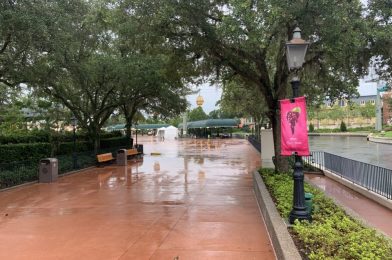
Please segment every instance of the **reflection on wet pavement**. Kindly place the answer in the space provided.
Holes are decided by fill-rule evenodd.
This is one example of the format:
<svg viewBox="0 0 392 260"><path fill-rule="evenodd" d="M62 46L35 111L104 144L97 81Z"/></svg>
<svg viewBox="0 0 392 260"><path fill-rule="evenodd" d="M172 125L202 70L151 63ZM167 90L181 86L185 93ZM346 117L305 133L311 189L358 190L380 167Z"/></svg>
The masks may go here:
<svg viewBox="0 0 392 260"><path fill-rule="evenodd" d="M336 200L340 204L346 208L350 209L358 217L363 219L366 224L379 230L388 236L392 237L392 227L391 223L392 215L392 211L380 205L358 193L331 179L330 178L318 175L306 175L307 180L321 189L330 197Z"/></svg>
<svg viewBox="0 0 392 260"><path fill-rule="evenodd" d="M109 166L87 170L81 173L63 177L55 184L34 184L0 193L0 259L49 259L53 258L68 259L172 259L176 257L180 259L275 259L268 235L252 190L252 172L260 166L260 156L246 140L208 140L158 141L151 137L139 137L138 142L144 144L144 160L130 160L127 167L117 166ZM160 152L161 156L151 156L152 152Z"/></svg>

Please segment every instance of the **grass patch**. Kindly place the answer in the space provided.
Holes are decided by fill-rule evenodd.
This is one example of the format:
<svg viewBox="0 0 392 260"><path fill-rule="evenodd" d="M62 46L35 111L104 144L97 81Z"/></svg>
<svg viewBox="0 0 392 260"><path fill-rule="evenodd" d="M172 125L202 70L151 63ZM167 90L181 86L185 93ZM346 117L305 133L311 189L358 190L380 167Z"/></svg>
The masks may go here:
<svg viewBox="0 0 392 260"><path fill-rule="evenodd" d="M381 137L385 137L392 138L392 131L385 131L387 132L382 132L374 133L374 136Z"/></svg>
<svg viewBox="0 0 392 260"><path fill-rule="evenodd" d="M313 201L314 209L313 216L313 221L310 223L306 221L295 223L290 231L300 252L305 259L388 259L392 259L392 242L387 238L378 234L375 230L365 227L358 221L348 215L330 199L325 196L323 192L305 183L305 191L313 193L314 197ZM261 169L260 173L272 197L281 216L287 220L292 206L293 183L291 174L283 173L277 174L271 169Z"/></svg>
<svg viewBox="0 0 392 260"><path fill-rule="evenodd" d="M357 128L347 128L347 130L346 132L370 132L374 131L374 127L359 127ZM340 128L335 128L333 129L316 129L312 132L315 133L340 133L342 132Z"/></svg>

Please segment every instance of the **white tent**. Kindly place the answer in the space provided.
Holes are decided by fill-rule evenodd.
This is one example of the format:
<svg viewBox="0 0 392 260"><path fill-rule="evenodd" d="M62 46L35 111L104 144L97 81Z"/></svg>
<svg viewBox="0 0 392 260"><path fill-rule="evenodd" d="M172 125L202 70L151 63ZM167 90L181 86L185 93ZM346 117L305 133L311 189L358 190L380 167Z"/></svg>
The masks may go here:
<svg viewBox="0 0 392 260"><path fill-rule="evenodd" d="M178 138L178 128L177 128L173 126L170 126L166 127L165 131L164 138L168 140L174 140Z"/></svg>
<svg viewBox="0 0 392 260"><path fill-rule="evenodd" d="M160 138L158 139L162 139L160 140L164 139L165 132L166 128L164 127L160 127L162 128L158 128L157 131L156 136Z"/></svg>
<svg viewBox="0 0 392 260"><path fill-rule="evenodd" d="M158 129L157 132L156 136L160 138L158 139L165 140L174 140L178 138L178 128L177 128L173 126L169 126L167 127L163 127Z"/></svg>

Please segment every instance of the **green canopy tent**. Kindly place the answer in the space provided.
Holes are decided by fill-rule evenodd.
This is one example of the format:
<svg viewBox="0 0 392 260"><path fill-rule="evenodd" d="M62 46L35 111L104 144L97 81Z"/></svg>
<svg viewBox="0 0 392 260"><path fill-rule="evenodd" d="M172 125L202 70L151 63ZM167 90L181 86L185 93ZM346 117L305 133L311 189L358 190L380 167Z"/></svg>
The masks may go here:
<svg viewBox="0 0 392 260"><path fill-rule="evenodd" d="M232 132L232 128L237 128L240 122L238 119L206 119L208 120L192 121L187 123L187 128L189 133L194 135L198 137L203 137L205 138L209 136L226 137L227 133L226 132ZM180 123L178 128L181 129L184 125Z"/></svg>

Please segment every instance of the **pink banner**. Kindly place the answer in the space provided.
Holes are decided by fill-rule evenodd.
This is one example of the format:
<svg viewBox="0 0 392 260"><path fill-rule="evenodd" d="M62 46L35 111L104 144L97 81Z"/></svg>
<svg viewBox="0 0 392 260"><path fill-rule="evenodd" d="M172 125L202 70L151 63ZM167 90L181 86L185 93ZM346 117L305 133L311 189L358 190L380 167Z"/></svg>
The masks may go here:
<svg viewBox="0 0 392 260"><path fill-rule="evenodd" d="M303 156L309 155L309 146L308 141L306 105L304 97L299 97L294 99L292 103L290 99L280 100L281 120L281 155L289 156L295 153L298 155Z"/></svg>

